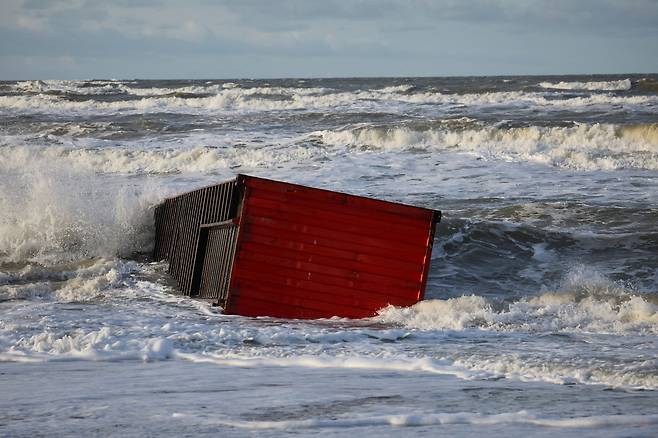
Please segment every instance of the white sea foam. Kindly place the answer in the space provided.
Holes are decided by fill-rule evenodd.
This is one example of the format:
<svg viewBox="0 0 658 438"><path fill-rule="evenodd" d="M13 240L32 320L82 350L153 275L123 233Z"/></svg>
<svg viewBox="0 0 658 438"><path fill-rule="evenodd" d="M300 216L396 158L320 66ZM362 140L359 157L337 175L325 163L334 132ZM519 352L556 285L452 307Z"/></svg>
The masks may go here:
<svg viewBox="0 0 658 438"><path fill-rule="evenodd" d="M4 136L0 150L0 169L15 169L27 168L34 163L57 163L75 170L98 173L154 174L186 172L215 173L237 168L268 168L285 163L306 163L346 153L344 148L392 153L423 150L430 152L446 151L473 154L488 160L538 163L556 167L588 171L623 169L658 170L658 125L615 126L595 124L570 127L534 127L505 129L489 127L470 129L433 129L420 131L402 127L395 128L369 127L335 131L331 130L321 131L289 139L274 140L271 148L256 143L242 148L231 147L233 139L213 138L205 134L184 139L184 146L146 148L127 142L107 147L103 141L68 141L61 136L57 145L36 148L29 139L18 136ZM328 147L309 147L307 143L319 141Z"/></svg>
<svg viewBox="0 0 658 438"><path fill-rule="evenodd" d="M256 95L279 95L283 96L306 95L315 95L325 93L328 89L320 87L278 87L268 86L241 88L239 84L231 83L169 87L165 88L153 87L143 88L124 81L75 81L53 80L32 80L18 82L9 87L12 91L34 94L48 94L67 93L85 95L122 94L140 96L195 95L213 95L220 94L249 96ZM385 92L405 91L405 86L388 87Z"/></svg>
<svg viewBox="0 0 658 438"><path fill-rule="evenodd" d="M25 300L49 296L52 294L52 285L48 282L34 282L27 284L8 284L0 285L0 302L11 300Z"/></svg>
<svg viewBox="0 0 658 438"><path fill-rule="evenodd" d="M89 318L72 330L70 318L77 322L79 314L65 315L60 312L51 318L33 320L33 312L42 313L43 307L19 306L0 322L0 361L22 362L60 360L180 360L236 367L285 367L358 369L446 375L465 380L486 380L503 378L564 384L591 384L640 389L658 389L655 358L633 355L613 363L579 350L564 353L529 349L529 341L544 333L613 333L627 337L626 342L638 342L638 336L656 333L658 306L628 295L628 290L606 280L596 273L581 271L572 273L565 281L565 293L543 295L511 304L509 310L496 310L484 298L474 297L427 301L410 308L388 308L378 317L362 323L332 320L305 323L263 320L259 323L248 318L218 315L204 303L165 293L167 288L156 283L135 279L133 274L141 269L136 263L110 259L100 259L61 273L61 282L37 281L38 274L46 281L52 276L26 270L22 273L38 291L18 295L14 292L21 279L15 276L13 283L0 286L0 300L43 300L86 305ZM465 331L469 339L480 339L483 347L500 338L500 334L526 340L522 349L510 348L515 342L489 353L487 349L453 349L455 334ZM109 312L101 324L94 324L94 315ZM519 338L529 332L531 337ZM574 348L569 342L563 347Z"/></svg>
<svg viewBox="0 0 658 438"><path fill-rule="evenodd" d="M614 106L623 105L658 105L658 96L619 96L600 94L562 99L547 98L544 93L514 92L502 92L459 94L447 94L431 92L403 93L401 89L364 90L353 92L336 92L313 88L292 88L270 87L225 89L218 88L198 87L174 89L128 89L128 93L147 96L140 99L108 102L95 100L73 101L51 94L0 96L0 111L31 113L105 114L159 112L184 113L210 113L232 111L309 110L332 108L336 110L385 107L390 111L397 104L425 105L430 104L449 106L535 106L547 109L566 107ZM176 93L212 93L206 97L181 97L169 94ZM276 95L284 98L267 98L267 95Z"/></svg>
<svg viewBox="0 0 658 438"><path fill-rule="evenodd" d="M136 270L136 264L118 259L110 259L100 258L90 260L78 265L73 269L69 269L67 265L47 268L39 265L29 264L20 270L9 273L1 273L0 277L9 277L9 281L0 282L0 301L15 300L27 300L37 298L51 298L61 302L83 302L97 299L101 296L104 290L120 286L125 278Z"/></svg>
<svg viewBox="0 0 658 438"><path fill-rule="evenodd" d="M335 368L358 369L372 369L411 372L423 372L442 375L449 375L467 380L491 378L493 374L486 371L472 371L459 366L455 367L449 361L435 360L427 358L407 358L403 356L382 358L362 356L332 357L323 355L315 356L269 357L247 357L205 354L195 354L177 353L177 357L195 362L212 363L228 366L251 367L273 366L282 367L288 367L293 366L311 368Z"/></svg>
<svg viewBox="0 0 658 438"><path fill-rule="evenodd" d="M640 332L658 334L658 306L649 295L643 295L618 283L612 282L596 271L578 266L568 273L559 291L547 292L510 303L507 308L498 310L486 298L479 296L465 296L443 300L438 299L422 301L411 307L400 308L391 306L380 311L379 319L384 322L398 324L408 328L426 330L462 330L472 328L501 331L610 333L619 334Z"/></svg>
<svg viewBox="0 0 658 438"><path fill-rule="evenodd" d="M31 80L29 81L20 81L14 84L11 88L15 91L27 93L68 93L85 95L122 94L127 94L128 86L121 82L113 81L92 81L88 82L84 81L46 80Z"/></svg>
<svg viewBox="0 0 658 438"><path fill-rule="evenodd" d="M444 150L473 153L488 159L499 159L511 161L527 161L580 170L605 170L630 168L658 170L658 128L655 124L630 126L621 126L597 124L591 125L581 124L573 127L532 127L503 129L491 127L450 131L434 130L417 131L406 128L377 128L371 127L337 131L320 131L315 133L325 144L336 146L346 146L394 151L419 149L432 150Z"/></svg>
<svg viewBox="0 0 658 438"><path fill-rule="evenodd" d="M284 430L338 428L347 428L377 426L410 427L449 425L497 426L504 425L517 425L559 428L589 428L645 426L658 424L658 415L625 415L591 416L560 418L543 417L531 414L526 411L515 412L485 415L487 414L462 412L458 413L430 413L368 416L360 415L343 416L336 418L315 418L300 420L262 421L250 421L236 420L215 415L181 412L172 414L173 418L183 421L251 430Z"/></svg>
<svg viewBox="0 0 658 438"><path fill-rule="evenodd" d="M631 79L623 79L625 80L609 81L576 82L567 82L561 81L557 83L546 82L542 82L538 85L543 88L551 89L572 90L583 90L594 91L598 90L607 91L623 91L630 90L632 86Z"/></svg>
<svg viewBox="0 0 658 438"><path fill-rule="evenodd" d="M561 99L556 99L543 93L511 91L512 92L495 92L460 94L448 94L432 92L423 92L401 95L391 95L387 100L418 104L430 104L461 105L477 107L482 106L527 107L535 106L544 109L554 109L567 108L574 109L578 107L629 105L655 105L658 101L658 96L618 96L604 93L569 97Z"/></svg>
<svg viewBox="0 0 658 438"><path fill-rule="evenodd" d="M0 271L0 286L16 283L20 283L48 281L61 281L65 280L69 277L66 271L52 271L42 266L33 264L28 264L19 269L14 269L10 272L4 272Z"/></svg>
<svg viewBox="0 0 658 438"><path fill-rule="evenodd" d="M652 374L657 361L646 361L617 369L602 364L600 359L585 361L552 360L547 356L522 356L499 350L495 356L475 354L470 350L451 358L411 357L395 351L357 341L354 333L349 334L350 340L343 340L339 345L348 342L349 351L332 350L331 345L319 340L294 342L295 334L291 327L272 328L270 336L271 347L267 347L254 338L240 336L241 328L226 320L227 328L215 328L190 321L188 325L175 319L160 325L145 320L142 327L120 325L88 329L78 328L74 330L48 328L35 334L7 340L2 330L19 331L23 327L0 324L0 346L7 345L0 352L0 361L23 362L73 360L141 360L145 361L170 359L218 365L223 367L260 368L274 367L324 369L373 370L401 373L417 373L441 376L451 376L463 380L496 380L503 378L520 381L532 381L559 384L591 384L623 388L652 390L658 388L658 377ZM223 337L221 349L206 338ZM209 351L187 352L191 347ZM244 345L253 347L241 352ZM271 331L266 326L261 331ZM305 350L309 354L298 354Z"/></svg>
<svg viewBox="0 0 658 438"><path fill-rule="evenodd" d="M601 361L593 358L588 360L576 360L567 357L551 358L546 355L529 355L518 352L514 354L498 354L494 356L478 355L459 357L454 361L453 366L460 367L473 373L488 373L492 375L518 381L531 382L545 382L560 385L584 384L589 385L601 385L609 387L648 390L658 390L658 377L655 372L658 361L654 360L638 361L640 365L618 366L611 364L602 364ZM578 355L574 350L573 355Z"/></svg>
<svg viewBox="0 0 658 438"><path fill-rule="evenodd" d="M410 84L401 84L403 85L390 86L379 89L378 91L382 93L393 93L391 94L400 93L406 93L411 91L415 89L416 88L414 85Z"/></svg>
<svg viewBox="0 0 658 438"><path fill-rule="evenodd" d="M124 88L126 93L138 96L150 96L185 95L211 95L240 96L245 97L261 95L262 96L281 96L285 97L300 96L307 96L320 95L330 90L319 87L306 87L302 88L288 87L257 87L241 88L237 83L230 86L226 84L220 84L201 86L190 86L171 88L157 88L151 87L147 88L129 87Z"/></svg>
<svg viewBox="0 0 658 438"><path fill-rule="evenodd" d="M60 302L82 302L97 299L105 290L118 287L128 275L136 270L136 264L115 259L99 259L89 266L84 266L78 269L70 275L70 279L64 282L54 291L56 299Z"/></svg>
<svg viewBox="0 0 658 438"><path fill-rule="evenodd" d="M302 146L293 146L286 148L219 148L204 146L193 147L188 149L161 148L157 149L113 148L72 148L64 146L51 146L44 148L36 148L20 145L0 148L0 168L18 170L36 162L45 163L57 163L81 172L134 174L197 173L231 172L229 169L269 167L289 162L298 163L325 156L326 151L310 149Z"/></svg>

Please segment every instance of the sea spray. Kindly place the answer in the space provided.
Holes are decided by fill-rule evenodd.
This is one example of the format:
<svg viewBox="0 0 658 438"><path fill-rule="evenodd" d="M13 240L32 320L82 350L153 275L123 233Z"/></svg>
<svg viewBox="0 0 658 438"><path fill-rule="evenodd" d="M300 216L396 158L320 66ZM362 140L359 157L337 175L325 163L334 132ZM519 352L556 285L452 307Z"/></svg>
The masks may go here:
<svg viewBox="0 0 658 438"><path fill-rule="evenodd" d="M148 184L137 186L109 184L91 173L77 171L40 159L31 162L25 161L21 167L3 174L3 189L0 193L0 211L4 212L0 218L0 256L3 263L33 261L43 263L65 262L82 258L123 255L149 251L152 239L152 206L160 197L157 187Z"/></svg>

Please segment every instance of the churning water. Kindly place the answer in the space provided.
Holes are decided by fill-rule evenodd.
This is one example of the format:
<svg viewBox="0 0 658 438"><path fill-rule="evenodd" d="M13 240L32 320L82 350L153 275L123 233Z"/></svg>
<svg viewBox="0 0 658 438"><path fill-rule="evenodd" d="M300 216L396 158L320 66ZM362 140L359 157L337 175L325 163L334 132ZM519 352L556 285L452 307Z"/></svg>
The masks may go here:
<svg viewBox="0 0 658 438"><path fill-rule="evenodd" d="M0 82L0 434L29 436L35 433L139 435L142 430L168 435L207 433L241 436L249 431L275 435L292 429L298 433L388 435L414 433L476 435L498 431L512 436L560 433L576 435L654 435L658 429L658 104L655 76L525 77L175 81L110 80ZM386 308L370 320L283 321L222 315L204 304L174 295L163 265L145 258L152 246L152 207L166 196L231 178L239 172L442 210L425 301L410 308Z"/></svg>

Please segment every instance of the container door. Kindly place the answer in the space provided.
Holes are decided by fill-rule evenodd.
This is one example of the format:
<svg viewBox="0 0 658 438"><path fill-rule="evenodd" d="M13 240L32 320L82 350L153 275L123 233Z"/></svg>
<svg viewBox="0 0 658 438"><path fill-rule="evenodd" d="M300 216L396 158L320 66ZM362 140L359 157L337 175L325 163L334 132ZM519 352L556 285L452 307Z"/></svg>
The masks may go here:
<svg viewBox="0 0 658 438"><path fill-rule="evenodd" d="M230 282L238 232L238 226L231 222L205 227L202 224L199 249L201 253L197 259L203 264L199 268L201 273L197 296L200 298L217 300L220 306L224 306Z"/></svg>

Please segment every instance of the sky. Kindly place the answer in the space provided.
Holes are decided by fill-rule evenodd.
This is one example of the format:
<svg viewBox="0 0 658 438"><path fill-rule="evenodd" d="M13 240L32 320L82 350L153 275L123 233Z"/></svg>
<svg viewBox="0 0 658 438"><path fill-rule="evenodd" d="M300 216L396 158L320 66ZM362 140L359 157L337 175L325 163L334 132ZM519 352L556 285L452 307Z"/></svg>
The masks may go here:
<svg viewBox="0 0 658 438"><path fill-rule="evenodd" d="M658 72L658 0L243 0L0 0L0 79L179 78L237 78L494 75Z"/></svg>

